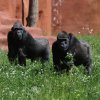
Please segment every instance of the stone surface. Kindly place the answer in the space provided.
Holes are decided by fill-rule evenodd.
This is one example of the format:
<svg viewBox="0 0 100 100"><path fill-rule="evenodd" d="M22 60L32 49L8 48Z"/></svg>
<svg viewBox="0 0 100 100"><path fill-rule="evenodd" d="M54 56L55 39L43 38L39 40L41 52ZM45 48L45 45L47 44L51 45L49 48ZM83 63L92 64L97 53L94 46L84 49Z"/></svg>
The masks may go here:
<svg viewBox="0 0 100 100"><path fill-rule="evenodd" d="M26 27L27 30L34 36L38 37L43 36L47 37L50 41L51 44L55 39L56 38L51 36L56 36L57 32L63 30L70 32L81 34L100 34L100 0L62 0L39 0L39 16L38 21L33 29L33 26L32 28ZM0 0L0 48L3 48L7 47L7 39L6 41L8 31L10 30L15 21L19 20L21 23L22 13L22 6L21 4L22 0ZM26 18L28 14L28 8L29 0L24 0L24 9L25 19L24 17L25 24L26 26Z"/></svg>
<svg viewBox="0 0 100 100"><path fill-rule="evenodd" d="M65 30L69 32L79 33L84 34L97 34L99 33L100 35L100 0L53 0L53 15L52 20L53 18L52 26L54 25L53 29L53 33L54 31L55 33L59 31L60 30Z"/></svg>

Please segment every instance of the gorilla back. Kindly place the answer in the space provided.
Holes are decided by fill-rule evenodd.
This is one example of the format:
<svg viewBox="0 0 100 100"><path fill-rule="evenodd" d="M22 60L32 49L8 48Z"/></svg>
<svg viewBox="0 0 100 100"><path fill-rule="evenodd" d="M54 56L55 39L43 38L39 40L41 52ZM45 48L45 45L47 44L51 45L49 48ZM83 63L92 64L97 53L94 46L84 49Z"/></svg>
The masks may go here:
<svg viewBox="0 0 100 100"><path fill-rule="evenodd" d="M37 58L42 58L40 59L47 61L45 60L49 60L50 50L50 48L48 40L44 38L38 38L40 39L34 38L32 37L31 34L26 31L22 25L18 22L16 22L11 29L11 30L8 34L7 38L8 44L8 58L11 63L14 62L17 57L18 57L18 61L20 65L26 65L26 58L31 58L29 59L33 60Z"/></svg>
<svg viewBox="0 0 100 100"><path fill-rule="evenodd" d="M25 41L27 42L26 47L26 49L24 51L26 55L27 58L31 58L31 60L33 60L40 57L41 58L43 59L41 60L49 60L50 50L49 43L47 39L41 38L31 38L33 39L29 42L30 41Z"/></svg>

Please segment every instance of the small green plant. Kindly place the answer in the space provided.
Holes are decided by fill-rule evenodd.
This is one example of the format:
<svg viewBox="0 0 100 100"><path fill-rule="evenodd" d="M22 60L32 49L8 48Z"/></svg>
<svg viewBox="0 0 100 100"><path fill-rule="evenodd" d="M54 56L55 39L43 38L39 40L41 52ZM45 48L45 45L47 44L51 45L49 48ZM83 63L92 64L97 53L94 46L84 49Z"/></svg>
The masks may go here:
<svg viewBox="0 0 100 100"><path fill-rule="evenodd" d="M67 63L68 63L69 66L73 66L74 62L73 61L73 55L71 53L67 53L65 58Z"/></svg>
<svg viewBox="0 0 100 100"><path fill-rule="evenodd" d="M65 60L63 61L61 61L62 66L64 63L65 65L70 67L74 65L73 60L73 55L71 53L67 53L65 57Z"/></svg>

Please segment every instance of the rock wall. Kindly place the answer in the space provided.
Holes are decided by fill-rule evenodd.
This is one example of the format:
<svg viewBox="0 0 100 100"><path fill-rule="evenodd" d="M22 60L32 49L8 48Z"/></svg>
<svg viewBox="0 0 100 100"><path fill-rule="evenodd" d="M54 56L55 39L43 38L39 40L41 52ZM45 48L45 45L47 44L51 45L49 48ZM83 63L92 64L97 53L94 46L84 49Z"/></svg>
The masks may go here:
<svg viewBox="0 0 100 100"><path fill-rule="evenodd" d="M42 28L42 29L44 33L44 35L51 35L51 14L52 16L51 8L52 10L51 6L52 8L51 4L52 0L39 0L39 14L38 23L38 27Z"/></svg>
<svg viewBox="0 0 100 100"><path fill-rule="evenodd" d="M38 28L39 26L43 31L43 35L51 35L55 34L59 31L61 30L65 30L69 32L80 33L86 33L91 34L95 33L99 34L100 32L100 9L99 11L100 4L100 0L83 0L85 1L79 0L39 0L39 16L37 24ZM13 24L16 20L20 20L21 22L22 12L21 14L22 6L21 4L22 0L0 0L0 24L3 25L9 25ZM25 26L26 24L26 18L28 14L28 8L29 0L24 0L24 4L25 22Z"/></svg>
<svg viewBox="0 0 100 100"><path fill-rule="evenodd" d="M20 20L21 22L22 14L22 0L7 0L3 1L5 0L0 0L0 23L1 25L5 25L6 23L6 25L13 24L16 20ZM44 33L42 34L46 35L50 35L51 31L51 0L39 0L39 16L38 21L36 25L42 29ZM26 24L26 18L28 14L28 10L29 0L24 0L24 16L25 26Z"/></svg>
<svg viewBox="0 0 100 100"><path fill-rule="evenodd" d="M53 8L52 13L53 11L52 24L52 31L56 33L57 32L60 30L65 30L69 32L79 33L84 34L100 34L100 0L53 0Z"/></svg>
<svg viewBox="0 0 100 100"><path fill-rule="evenodd" d="M33 36L34 34L38 36L43 35L49 36L52 35L52 36L57 34L58 31L64 30L70 32L82 34L100 34L100 0L62 0L39 0L39 14L38 21L35 27L33 28L26 28ZM10 29L15 21L18 20L21 22L22 14L22 0L0 0L0 47L3 46L7 46L7 34ZM24 0L24 15L25 17L24 21L26 26L26 18L28 14L28 10L29 0ZM51 38L50 40L52 40Z"/></svg>
<svg viewBox="0 0 100 100"><path fill-rule="evenodd" d="M0 23L3 25L7 24L6 25L12 24L17 20L21 20L22 16L22 3L21 5L22 1L23 0L0 0ZM28 0L24 0L25 7L24 8L25 18L27 16L28 10Z"/></svg>

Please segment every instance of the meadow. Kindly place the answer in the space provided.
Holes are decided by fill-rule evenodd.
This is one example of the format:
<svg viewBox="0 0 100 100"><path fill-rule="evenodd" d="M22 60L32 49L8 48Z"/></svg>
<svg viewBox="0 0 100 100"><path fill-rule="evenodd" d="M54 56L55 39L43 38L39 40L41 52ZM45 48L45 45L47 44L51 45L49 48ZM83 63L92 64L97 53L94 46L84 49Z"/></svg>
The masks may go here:
<svg viewBox="0 0 100 100"><path fill-rule="evenodd" d="M51 61L43 64L39 61L34 61L33 63L29 60L27 60L27 65L26 67L18 65L11 65L8 60L7 56L7 52L0 50L0 100L100 100L100 36L93 36L89 35L87 36L79 36L78 38L86 41L90 44L91 48L92 58L93 61L92 62L93 70L91 75L89 76L88 76L84 74L84 68L83 66L75 67L71 70L70 70L69 74L65 72L61 74L56 73L53 69L52 57L52 53L51 55L50 60Z"/></svg>

